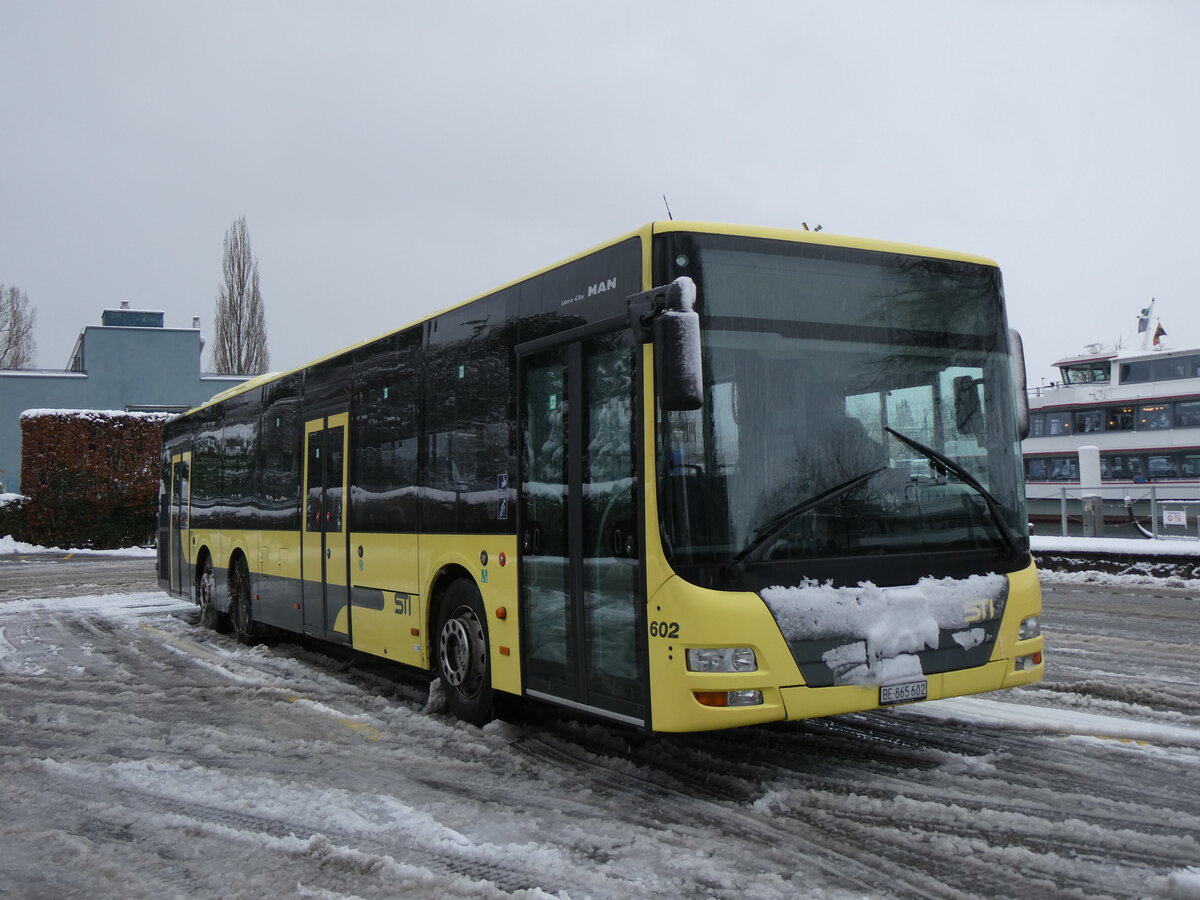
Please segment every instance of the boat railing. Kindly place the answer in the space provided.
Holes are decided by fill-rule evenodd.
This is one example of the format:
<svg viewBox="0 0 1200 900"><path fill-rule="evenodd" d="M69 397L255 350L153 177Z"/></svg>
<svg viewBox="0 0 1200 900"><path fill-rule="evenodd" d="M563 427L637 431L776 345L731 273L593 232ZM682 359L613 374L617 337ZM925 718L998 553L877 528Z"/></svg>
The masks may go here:
<svg viewBox="0 0 1200 900"><path fill-rule="evenodd" d="M1143 490L1127 490L1121 498L1103 496L1094 488L1060 486L1058 501L1058 531L1063 536L1116 537L1143 537L1156 540L1171 539L1200 541L1200 498L1159 497L1155 486L1149 485ZM1039 516L1043 523L1050 517Z"/></svg>

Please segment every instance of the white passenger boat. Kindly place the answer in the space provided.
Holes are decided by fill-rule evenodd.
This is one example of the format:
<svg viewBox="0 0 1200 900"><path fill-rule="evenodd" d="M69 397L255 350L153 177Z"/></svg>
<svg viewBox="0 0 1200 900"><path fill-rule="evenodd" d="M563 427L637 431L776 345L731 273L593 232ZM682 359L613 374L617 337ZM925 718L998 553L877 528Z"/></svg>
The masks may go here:
<svg viewBox="0 0 1200 900"><path fill-rule="evenodd" d="M1165 333L1160 323L1150 326L1148 309L1141 318L1146 337L1140 350L1090 345L1083 353L1063 358L1055 363L1062 380L1030 389L1030 431L1022 446L1030 520L1058 518L1063 498L1077 499L1085 493L1100 493L1112 519L1113 509L1129 497L1143 515L1149 513L1149 501L1200 499L1200 348L1173 350L1161 340ZM1081 483L1079 449L1089 445L1099 450L1100 485Z"/></svg>

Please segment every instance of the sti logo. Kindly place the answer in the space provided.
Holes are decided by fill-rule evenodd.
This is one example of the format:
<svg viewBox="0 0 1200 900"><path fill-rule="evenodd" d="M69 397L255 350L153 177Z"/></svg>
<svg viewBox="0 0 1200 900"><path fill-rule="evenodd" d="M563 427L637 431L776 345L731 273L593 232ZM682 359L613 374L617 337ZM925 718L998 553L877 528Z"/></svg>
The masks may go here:
<svg viewBox="0 0 1200 900"><path fill-rule="evenodd" d="M996 616L996 605L994 599L981 599L964 604L964 625L989 620Z"/></svg>

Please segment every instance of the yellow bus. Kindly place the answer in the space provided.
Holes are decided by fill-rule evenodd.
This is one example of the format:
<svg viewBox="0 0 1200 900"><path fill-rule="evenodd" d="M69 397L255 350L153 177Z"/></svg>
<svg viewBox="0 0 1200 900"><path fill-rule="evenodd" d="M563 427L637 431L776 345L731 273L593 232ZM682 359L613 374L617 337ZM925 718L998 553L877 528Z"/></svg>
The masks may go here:
<svg viewBox="0 0 1200 900"><path fill-rule="evenodd" d="M1019 443L1026 414L1018 337L1007 328L999 268L989 259L818 232L659 221L475 299L291 371L258 377L177 418L164 429L158 575L165 590L198 603L202 622L249 642L270 628L314 637L435 673L456 716L479 725L510 699L531 698L653 731L692 731L835 714L1029 684L1043 677L1040 588L1029 550Z"/></svg>

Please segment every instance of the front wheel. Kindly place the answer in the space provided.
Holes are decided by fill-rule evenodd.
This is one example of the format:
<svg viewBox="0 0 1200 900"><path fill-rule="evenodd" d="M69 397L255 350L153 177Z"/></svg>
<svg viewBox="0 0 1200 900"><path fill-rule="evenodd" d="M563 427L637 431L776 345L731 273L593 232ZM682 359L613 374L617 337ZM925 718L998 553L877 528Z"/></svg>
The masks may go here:
<svg viewBox="0 0 1200 900"><path fill-rule="evenodd" d="M438 672L449 707L456 717L475 725L481 725L491 720L493 713L494 691L491 684L490 655L485 613L478 589L470 580L461 579L452 583L445 593L439 606L436 653Z"/></svg>

